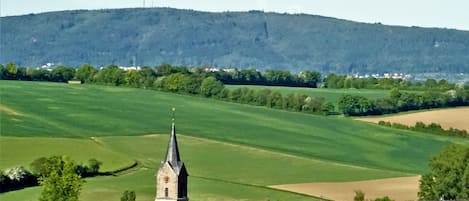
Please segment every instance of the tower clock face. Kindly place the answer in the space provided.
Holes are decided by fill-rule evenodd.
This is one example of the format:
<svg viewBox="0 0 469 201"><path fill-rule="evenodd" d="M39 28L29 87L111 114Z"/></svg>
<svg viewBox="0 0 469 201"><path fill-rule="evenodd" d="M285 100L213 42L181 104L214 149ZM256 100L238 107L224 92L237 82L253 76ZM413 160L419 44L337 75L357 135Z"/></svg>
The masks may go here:
<svg viewBox="0 0 469 201"><path fill-rule="evenodd" d="M164 177L164 182L167 183L169 182L169 177L167 176Z"/></svg>

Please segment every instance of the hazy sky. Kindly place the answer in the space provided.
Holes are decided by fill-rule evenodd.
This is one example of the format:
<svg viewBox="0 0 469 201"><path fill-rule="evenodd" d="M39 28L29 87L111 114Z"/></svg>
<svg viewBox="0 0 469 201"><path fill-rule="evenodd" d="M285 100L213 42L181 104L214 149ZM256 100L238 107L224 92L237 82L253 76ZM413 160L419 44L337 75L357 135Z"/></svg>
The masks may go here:
<svg viewBox="0 0 469 201"><path fill-rule="evenodd" d="M384 24L412 26L430 27L453 28L465 30L469 30L469 0L228 0L224 1L220 0L0 0L0 16L17 15L50 11L81 9L118 8L139 7L143 7L145 1L145 7L166 7L181 8L208 11L237 11L258 10L294 13L303 13L314 14L371 23L380 22Z"/></svg>

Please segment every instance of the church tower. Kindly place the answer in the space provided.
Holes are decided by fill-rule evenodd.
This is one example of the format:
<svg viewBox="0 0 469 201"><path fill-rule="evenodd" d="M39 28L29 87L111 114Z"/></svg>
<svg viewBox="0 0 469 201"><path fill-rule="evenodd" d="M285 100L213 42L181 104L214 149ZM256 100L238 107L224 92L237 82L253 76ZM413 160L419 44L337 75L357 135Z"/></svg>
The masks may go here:
<svg viewBox="0 0 469 201"><path fill-rule="evenodd" d="M161 162L159 169L156 175L156 180L157 184L156 189L156 197L155 201L188 201L187 190L187 178L188 174L184 164L180 158L176 136L176 130L174 120L174 116L173 119L171 133L167 149L166 156L165 160ZM174 107L173 110L174 113Z"/></svg>

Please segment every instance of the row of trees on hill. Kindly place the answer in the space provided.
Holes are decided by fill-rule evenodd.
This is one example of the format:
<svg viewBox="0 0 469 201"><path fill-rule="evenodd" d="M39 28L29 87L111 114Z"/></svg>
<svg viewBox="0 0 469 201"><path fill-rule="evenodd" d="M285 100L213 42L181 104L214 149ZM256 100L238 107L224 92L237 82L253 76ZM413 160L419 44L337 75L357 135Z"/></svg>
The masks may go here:
<svg viewBox="0 0 469 201"><path fill-rule="evenodd" d="M65 82L69 80L76 79L87 82L110 83L116 85L127 85L135 87L144 86L149 87L156 78L179 73L186 75L195 75L199 77L214 77L225 84L258 85L286 86L309 87L316 87L321 80L321 73L312 71L305 71L298 74L294 74L289 71L279 70L267 70L263 73L253 69L231 69L227 71L212 71L201 68L190 68L182 66L172 66L168 64L163 64L153 68L147 66L143 67L139 70L133 70L125 71L119 68L115 65L110 65L98 71L97 69L92 66L85 64L76 70L72 67L58 66L51 71L44 69L40 69L22 67L18 67L13 63L9 63L4 66L0 64L0 78L8 80L25 80L42 81Z"/></svg>
<svg viewBox="0 0 469 201"><path fill-rule="evenodd" d="M439 90L441 91L455 89L465 87L454 83L450 83L443 79L438 81L434 79L428 79L424 82L413 82L406 80L402 79L386 78L382 78L378 79L373 77L363 78L355 78L345 75L337 75L332 73L325 77L323 81L325 87L330 88L338 88L375 89L390 89L395 88L409 90Z"/></svg>
<svg viewBox="0 0 469 201"><path fill-rule="evenodd" d="M333 103L327 101L322 97L314 97L299 93L292 93L284 95L278 91L271 90L267 89L258 90L254 90L247 87L243 87L230 90L225 88L220 95L220 98L223 100L234 102L259 106L265 106L271 108L287 110L301 112L321 114L325 114L326 115L335 113L335 107Z"/></svg>
<svg viewBox="0 0 469 201"><path fill-rule="evenodd" d="M320 72L310 71L304 71L298 74L292 73L286 70L279 70L269 69L262 72L252 69L236 69L212 70L209 68L203 68L179 66L174 66L167 64L162 64L153 68L145 66L138 70L125 71L114 65L110 65L98 71L95 67L85 64L77 69L72 67L58 66L52 70L18 67L13 63L9 63L4 66L0 64L0 79L13 80L25 80L42 81L65 82L72 79L77 79L86 82L111 83L115 85L128 85L134 87L150 87L156 78L173 74L179 73L187 75L195 75L201 77L213 77L225 84L252 85L284 86L303 87L317 87L322 83L325 88L388 89L396 88L410 90L437 90L442 91L467 87L467 86L449 83L445 80L428 79L424 82L411 82L407 80L400 79L384 78L378 79L373 77L365 78L355 78L345 75L330 74L322 80Z"/></svg>
<svg viewBox="0 0 469 201"><path fill-rule="evenodd" d="M376 115L401 112L405 111L414 110L436 108L458 106L465 106L469 105L469 91L462 89L458 89L445 92L428 91L421 93L416 93L404 92L397 89L390 90L390 96L373 100L367 98L362 96L354 95L349 95L349 94L341 96L338 103L339 110L344 114L350 116L357 116Z"/></svg>
<svg viewBox="0 0 469 201"><path fill-rule="evenodd" d="M321 74L313 72L304 72L298 75L294 75L286 71L268 70L263 74L254 70L244 70L231 72L221 71L213 72L198 68L189 68L181 66L173 66L166 64L160 65L155 68L143 67L141 69L124 71L115 65L110 65L98 70L92 66L86 64L77 69L61 66L55 68L50 72L46 70L18 67L14 63L10 63L5 66L0 66L2 79L10 79L63 82L73 79L79 80L84 83L141 88L212 97L227 101L268 107L273 108L312 113L331 114L336 113L336 105L326 101L321 97L314 97L299 93L285 94L268 89L256 90L245 87L230 89L224 87L224 83L245 84L259 84L305 86L316 87ZM435 90L419 93L402 92L396 88L392 90L389 97L372 100L361 96L345 95L340 98L338 104L339 112L351 116L376 115L413 110L454 106L469 105L469 94L466 89L450 84L445 84L441 81L435 85L431 84L435 81L429 80L423 86L434 86L439 89L455 88L446 92ZM403 81L388 79L377 80L377 83L371 82L374 78L369 78L354 81L371 81L366 86L383 86L383 89ZM332 74L326 78L326 86L331 84L333 79L342 80L355 80Z"/></svg>
<svg viewBox="0 0 469 201"><path fill-rule="evenodd" d="M416 122L414 126L409 126L394 122L391 122L379 121L378 124L384 126L400 129L403 129L416 131L435 134L439 135L448 136L452 136L465 138L469 138L469 134L466 130L462 129L462 130L450 127L450 128L446 130L442 128L441 124L435 123L431 123L427 125L425 123L421 122Z"/></svg>
<svg viewBox="0 0 469 201"><path fill-rule="evenodd" d="M66 81L73 78L81 81L85 83L92 83L105 85L122 86L151 89L217 98L222 100L234 102L287 110L315 113L329 114L335 112L335 107L333 103L327 102L321 97L313 97L298 93L284 95L280 92L267 89L257 91L246 87L242 87L230 90L216 77L224 77L225 81L239 84L244 83L239 80L249 80L253 81L252 76L246 76L249 72L253 74L262 75L254 70L243 70L239 71L240 78L236 79L228 78L227 74L214 72L208 72L198 68L194 69L189 69L185 67L175 67L167 64L161 65L153 69L149 67L143 67L139 70L131 70L125 71L119 68L115 65L110 65L99 70L89 65L84 64L74 72L73 68L60 66L55 68L50 72L40 69L35 69L17 68L18 69L25 69L18 72L39 72L48 73L41 76L26 76L30 73L17 73L16 79L24 80L51 81ZM298 79L287 71L280 71L270 70L265 74L269 76L270 84L285 85L292 84L291 80L296 80ZM301 86L306 85L313 86L320 77L319 73L306 72L299 75L311 80L311 82L302 81ZM9 74L5 78L14 79L13 74ZM12 69L14 64L7 64L8 69ZM248 82L254 84L260 82ZM29 75L37 75L33 73ZM313 79L310 77L317 77Z"/></svg>

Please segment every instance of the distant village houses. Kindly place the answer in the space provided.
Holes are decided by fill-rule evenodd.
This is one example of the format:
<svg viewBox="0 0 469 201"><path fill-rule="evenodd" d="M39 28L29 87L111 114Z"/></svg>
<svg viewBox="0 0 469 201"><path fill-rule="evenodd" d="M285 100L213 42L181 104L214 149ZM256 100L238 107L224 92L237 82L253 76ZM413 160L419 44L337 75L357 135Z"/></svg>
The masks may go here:
<svg viewBox="0 0 469 201"><path fill-rule="evenodd" d="M399 73L388 73L378 74L380 73L372 74L366 74L362 75L357 73L352 75L353 78L368 78L372 77L378 79L386 78L395 79L399 79L408 80L412 79L412 75L411 74Z"/></svg>

